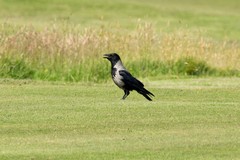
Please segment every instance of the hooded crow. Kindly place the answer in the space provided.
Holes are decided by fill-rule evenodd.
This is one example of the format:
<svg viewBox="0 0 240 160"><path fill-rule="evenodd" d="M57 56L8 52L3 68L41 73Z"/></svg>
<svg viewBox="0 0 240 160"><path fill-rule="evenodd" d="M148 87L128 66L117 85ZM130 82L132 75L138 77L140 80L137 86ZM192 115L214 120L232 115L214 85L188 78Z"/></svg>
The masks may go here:
<svg viewBox="0 0 240 160"><path fill-rule="evenodd" d="M131 75L126 69L123 65L121 60L118 54L116 53L111 53L109 54L104 54L103 58L104 58L108 59L111 63L111 72L112 78L115 84L124 91L124 96L122 97L123 101L130 93L130 91L135 90L140 94L141 94L147 99L150 101L152 101L153 100L149 97L151 96L155 96L152 93L145 89L143 83L138 80Z"/></svg>

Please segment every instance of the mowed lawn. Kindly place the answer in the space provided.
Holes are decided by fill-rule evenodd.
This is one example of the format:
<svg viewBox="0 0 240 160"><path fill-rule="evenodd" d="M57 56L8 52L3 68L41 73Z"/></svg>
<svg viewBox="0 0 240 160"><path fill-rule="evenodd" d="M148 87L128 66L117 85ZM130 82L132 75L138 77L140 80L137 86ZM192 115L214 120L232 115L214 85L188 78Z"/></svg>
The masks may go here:
<svg viewBox="0 0 240 160"><path fill-rule="evenodd" d="M125 101L120 100L123 94L112 82L104 84L59 83L30 81L2 80L0 82L0 159L30 159L34 160L43 159L205 159L240 159L240 78L207 78L203 79L183 79L161 80L153 82L149 82L145 79L145 86L156 95L153 102L149 102L135 92L131 93Z"/></svg>
<svg viewBox="0 0 240 160"><path fill-rule="evenodd" d="M122 31L118 32L125 34L126 30L131 31L135 29L140 22L148 22L152 24L158 33L169 33L184 30L189 33L199 31L208 38L213 38L217 40L227 39L232 40L239 40L240 34L240 23L239 0L175 0L150 0L146 1L140 0L116 0L112 1L108 0L53 0L49 1L45 0L2 0L0 3L0 23L7 23L23 25L37 26L41 28L52 26L56 23L64 26L67 24L76 24L81 28L89 27L94 28L104 26L111 30L117 30L119 25L123 27Z"/></svg>

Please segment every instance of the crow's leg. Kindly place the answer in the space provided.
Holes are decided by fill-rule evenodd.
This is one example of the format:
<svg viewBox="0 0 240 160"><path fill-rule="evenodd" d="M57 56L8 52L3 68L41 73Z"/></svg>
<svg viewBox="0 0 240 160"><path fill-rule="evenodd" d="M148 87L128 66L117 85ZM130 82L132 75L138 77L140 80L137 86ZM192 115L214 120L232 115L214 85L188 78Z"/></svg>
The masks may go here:
<svg viewBox="0 0 240 160"><path fill-rule="evenodd" d="M130 93L128 90L124 90L124 94L125 93L123 97L122 98L123 101Z"/></svg>

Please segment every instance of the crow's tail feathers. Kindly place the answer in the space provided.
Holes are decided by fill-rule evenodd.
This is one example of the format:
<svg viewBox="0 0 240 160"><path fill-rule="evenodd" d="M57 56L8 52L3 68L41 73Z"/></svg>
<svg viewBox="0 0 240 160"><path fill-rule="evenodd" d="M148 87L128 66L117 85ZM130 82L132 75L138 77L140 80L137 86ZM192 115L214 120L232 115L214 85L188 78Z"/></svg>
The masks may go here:
<svg viewBox="0 0 240 160"><path fill-rule="evenodd" d="M141 94L147 99L150 101L152 101L152 98L151 100L150 96L154 96L154 94L153 94L149 91L144 88L142 88L136 91Z"/></svg>

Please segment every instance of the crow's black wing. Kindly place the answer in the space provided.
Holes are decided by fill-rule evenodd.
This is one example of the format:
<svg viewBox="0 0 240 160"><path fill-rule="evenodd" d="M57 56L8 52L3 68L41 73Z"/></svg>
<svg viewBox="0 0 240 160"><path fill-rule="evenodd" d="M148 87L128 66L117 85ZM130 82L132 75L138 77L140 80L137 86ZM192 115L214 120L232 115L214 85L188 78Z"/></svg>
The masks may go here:
<svg viewBox="0 0 240 160"><path fill-rule="evenodd" d="M145 89L143 83L138 80L131 75L128 71L124 70L120 70L119 73L122 77L122 81L124 82L124 88L128 90L135 90L139 93L143 95L144 97L150 101L151 101L153 100L149 97L151 96L155 96L152 93Z"/></svg>
<svg viewBox="0 0 240 160"><path fill-rule="evenodd" d="M119 73L123 78L122 80L127 88L132 90L133 89L142 88L144 87L143 83L138 80L131 75L128 71L124 70L120 70Z"/></svg>

